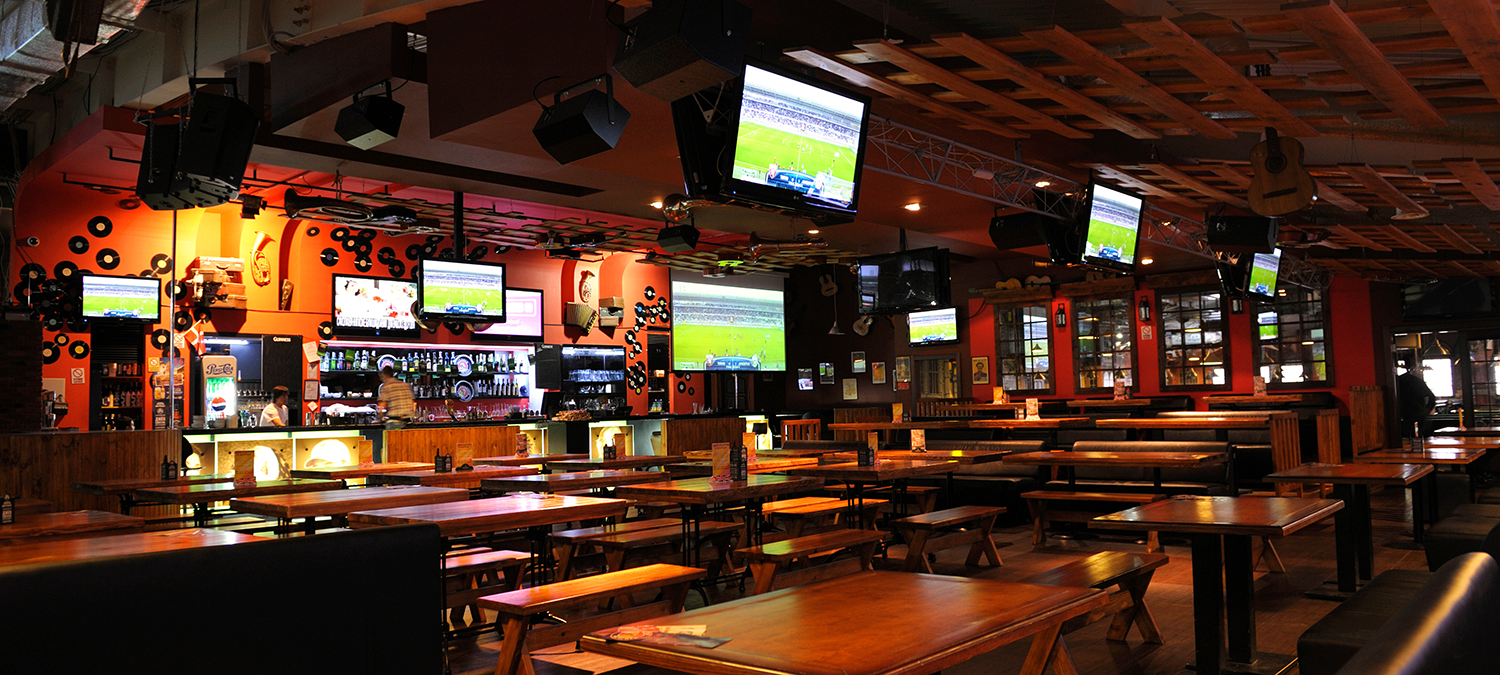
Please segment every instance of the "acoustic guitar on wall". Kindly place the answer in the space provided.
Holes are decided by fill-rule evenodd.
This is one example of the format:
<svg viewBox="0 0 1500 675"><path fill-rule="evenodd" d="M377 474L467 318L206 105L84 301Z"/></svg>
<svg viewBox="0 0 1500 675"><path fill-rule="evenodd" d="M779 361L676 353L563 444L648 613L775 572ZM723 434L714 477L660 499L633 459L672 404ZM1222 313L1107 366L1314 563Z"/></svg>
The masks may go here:
<svg viewBox="0 0 1500 675"><path fill-rule="evenodd" d="M1253 167L1253 176L1248 189L1248 201L1253 211L1261 216L1279 216L1304 208L1311 203L1316 194L1316 182L1302 165L1304 149L1300 142L1292 138L1280 137L1273 128L1267 127L1265 140L1253 147L1250 154L1250 161Z"/></svg>

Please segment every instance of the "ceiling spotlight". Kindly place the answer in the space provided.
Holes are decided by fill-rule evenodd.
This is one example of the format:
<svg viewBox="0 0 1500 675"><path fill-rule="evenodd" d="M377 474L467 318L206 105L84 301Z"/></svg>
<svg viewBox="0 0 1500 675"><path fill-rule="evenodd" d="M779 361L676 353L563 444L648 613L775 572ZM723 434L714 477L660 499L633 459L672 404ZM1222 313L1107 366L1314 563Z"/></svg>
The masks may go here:
<svg viewBox="0 0 1500 675"><path fill-rule="evenodd" d="M613 95L612 77L606 73L554 93L552 106L546 107L533 129L533 134L544 150L562 165L615 148L631 114L616 101ZM605 91L594 89L604 83Z"/></svg>
<svg viewBox="0 0 1500 675"><path fill-rule="evenodd" d="M811 235L815 235L819 234L820 230L818 229L809 229L808 231L807 229L807 234Z"/></svg>
<svg viewBox="0 0 1500 675"><path fill-rule="evenodd" d="M392 140L398 136L404 113L404 106L394 101L390 81L383 82L386 95L362 97L358 94L354 97L354 102L340 111L335 124L335 132L348 143L363 150L367 150Z"/></svg>
<svg viewBox="0 0 1500 675"><path fill-rule="evenodd" d="M914 202L907 204L902 208L909 211L914 212L920 211L921 207L921 203Z"/></svg>
<svg viewBox="0 0 1500 675"><path fill-rule="evenodd" d="M1143 265L1149 265L1154 263L1154 259L1150 257L1143 257L1140 262Z"/></svg>
<svg viewBox="0 0 1500 675"><path fill-rule="evenodd" d="M1043 180L1035 181L1034 186L1038 188L1045 188L1051 186L1051 180Z"/></svg>
<svg viewBox="0 0 1500 675"><path fill-rule="evenodd" d="M648 205L655 209L662 209L664 205L661 200L655 200Z"/></svg>
<svg viewBox="0 0 1500 675"><path fill-rule="evenodd" d="M243 219L253 219L258 215L262 208L263 203L261 197L252 195L241 195L242 208L240 216Z"/></svg>

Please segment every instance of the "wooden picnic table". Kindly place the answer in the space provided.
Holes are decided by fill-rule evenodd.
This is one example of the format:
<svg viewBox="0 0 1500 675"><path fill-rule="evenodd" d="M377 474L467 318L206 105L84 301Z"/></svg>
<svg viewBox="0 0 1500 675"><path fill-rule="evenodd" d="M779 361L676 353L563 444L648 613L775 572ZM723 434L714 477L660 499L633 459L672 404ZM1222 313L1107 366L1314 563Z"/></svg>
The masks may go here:
<svg viewBox="0 0 1500 675"><path fill-rule="evenodd" d="M314 468L295 469L290 472L292 478L346 479L366 478L371 475L375 474L432 469L434 465L430 463L402 461L396 462L326 466Z"/></svg>
<svg viewBox="0 0 1500 675"><path fill-rule="evenodd" d="M1252 411L1259 414L1245 414L1238 412L1223 416L1176 415L1149 418L1103 419L1095 421L1096 428L1133 430L1138 437L1146 430L1211 430L1216 432L1217 440L1227 442L1229 429L1265 429L1269 430L1273 467L1279 471L1302 465L1300 422L1296 413L1281 411ZM1277 493L1297 487L1297 496L1301 495L1300 484L1276 484Z"/></svg>
<svg viewBox="0 0 1500 675"><path fill-rule="evenodd" d="M1488 449L1463 446L1446 446L1427 448L1419 452L1412 452L1407 449L1395 449L1379 450L1356 455L1354 459L1356 463L1417 464L1467 465L1476 461L1486 453Z"/></svg>
<svg viewBox="0 0 1500 675"><path fill-rule="evenodd" d="M618 457L614 459L583 459L549 460L544 463L550 469L575 470L601 470L646 469L681 463L689 461L685 456L677 455L664 456L652 455L630 455Z"/></svg>
<svg viewBox="0 0 1500 675"><path fill-rule="evenodd" d="M522 475L499 478L488 478L481 482L482 489L488 492L508 492L527 491L547 493L605 488L638 483L669 480L672 475L661 472L643 472L627 470L589 471Z"/></svg>
<svg viewBox="0 0 1500 675"><path fill-rule="evenodd" d="M32 498L21 497L14 499L14 515L18 518L31 515L46 513L53 511L53 504L49 501Z"/></svg>
<svg viewBox="0 0 1500 675"><path fill-rule="evenodd" d="M21 518L10 524L0 526L0 546L10 545L26 539L48 537L83 537L107 535L142 531L146 523L142 518L93 510L82 510L36 514Z"/></svg>
<svg viewBox="0 0 1500 675"><path fill-rule="evenodd" d="M757 451L758 456L776 458L795 458L814 457L844 452L848 452L843 447L834 446L832 447L790 448L774 448L770 450L761 450Z"/></svg>
<svg viewBox="0 0 1500 675"><path fill-rule="evenodd" d="M940 420L938 421L915 421L911 422L881 421L847 422L830 424L829 429L836 431L851 431L860 432L922 429L926 430L941 429L956 429L965 428L969 420Z"/></svg>
<svg viewBox="0 0 1500 675"><path fill-rule="evenodd" d="M433 523L439 525L441 537L449 537L542 527L568 522L623 516L630 503L624 500L579 496L540 495L516 495L485 499L354 512L348 514L350 526L356 529L392 525L419 523Z"/></svg>
<svg viewBox="0 0 1500 675"><path fill-rule="evenodd" d="M241 498L231 499L230 506L233 511L276 517L282 526L287 526L296 518L304 518L309 532L315 530L314 519L320 516L346 516L350 511L379 509L425 504L443 503L467 500L469 495L466 489L403 485L370 487L354 490L337 490Z"/></svg>
<svg viewBox="0 0 1500 675"><path fill-rule="evenodd" d="M1163 468L1194 468L1203 466L1224 464L1228 462L1228 452L1188 452L1166 451L1112 452L1098 451L1050 451L1012 454L1004 459L1012 464L1064 467L1070 490L1076 490L1076 466L1139 467L1153 469L1154 488L1160 489L1162 484L1161 472Z"/></svg>
<svg viewBox="0 0 1500 675"><path fill-rule="evenodd" d="M978 419L966 421L965 428L976 429L1054 429L1085 426L1092 422L1091 418L1085 417L1056 417L1054 418L1042 418L1033 420L1023 419Z"/></svg>
<svg viewBox="0 0 1500 675"><path fill-rule="evenodd" d="M1335 514L1337 580L1332 588L1319 588L1305 593L1310 597L1343 601L1354 594L1360 580L1369 581L1373 574L1373 546L1369 486L1374 485L1409 488L1434 471L1432 465L1392 464L1334 464L1312 463L1268 475L1266 479L1274 481L1334 485L1333 498L1344 501L1346 508ZM1414 517L1414 533L1420 533L1422 517ZM1422 500L1418 498L1413 500L1419 510Z"/></svg>
<svg viewBox="0 0 1500 675"><path fill-rule="evenodd" d="M881 460L870 466L862 466L854 462L795 468L787 472L794 475L836 480L857 484L878 484L918 476L950 473L958 467L959 462L935 458L931 460Z"/></svg>
<svg viewBox="0 0 1500 675"><path fill-rule="evenodd" d="M305 479L288 479L250 483L235 483L231 481L157 487L137 489L136 495L141 500L178 505L193 504L195 525L202 527L207 523L208 504L246 497L344 489L345 483L341 480Z"/></svg>
<svg viewBox="0 0 1500 675"><path fill-rule="evenodd" d="M385 473L370 475L367 479L368 485L419 485L433 487L457 487L478 489L485 478L499 478L537 473L537 468L529 466L474 466L470 471L459 471L439 472L428 470Z"/></svg>
<svg viewBox="0 0 1500 675"><path fill-rule="evenodd" d="M680 479L663 482L622 486L616 489L616 497L644 501L665 501L679 504L684 542L683 566L695 566L698 562L699 528L695 527L709 510L720 508L728 504L744 503L746 512L747 540L751 546L764 544L760 531L761 505L766 498L811 491L822 486L823 480L816 478L770 474L749 474L746 480L718 482L705 477Z"/></svg>
<svg viewBox="0 0 1500 675"><path fill-rule="evenodd" d="M1254 604L1254 562L1252 558L1252 536L1279 537L1290 535L1339 511L1345 504L1340 500L1269 497L1260 498L1179 496L1145 504L1093 519L1089 525L1103 528L1185 533L1191 535L1196 671L1201 675L1217 675L1231 668L1236 672L1251 672L1246 668L1266 669L1253 672L1282 672L1296 657L1257 652Z"/></svg>
<svg viewBox="0 0 1500 675"><path fill-rule="evenodd" d="M930 450L923 452L911 450L879 450L875 456L880 460L913 461L952 461L962 466L969 466L1004 461L1011 451L1005 450ZM847 451L832 455L832 458L845 461L855 461L856 455Z"/></svg>
<svg viewBox="0 0 1500 675"><path fill-rule="evenodd" d="M1086 408L1116 408L1147 407L1153 404L1153 398L1127 398L1125 399L1084 399L1072 400L1068 402L1069 407Z"/></svg>
<svg viewBox="0 0 1500 675"><path fill-rule="evenodd" d="M817 465L818 457L771 457L760 455L756 463L750 464L748 468L748 473L755 474L783 472L796 467ZM697 461L673 465L670 470L672 476L693 477L711 476L713 469L712 462Z"/></svg>
<svg viewBox="0 0 1500 675"><path fill-rule="evenodd" d="M586 460L590 456L585 453L574 453L572 454L556 454L552 455L540 454L530 454L523 456L499 456L475 458L471 461L473 465L515 466L538 465L554 461L581 459Z"/></svg>
<svg viewBox="0 0 1500 675"><path fill-rule="evenodd" d="M233 479L233 473L221 473L184 476L174 480L165 480L158 478L133 478L75 482L71 485L73 490L90 494L105 496L117 496L120 502L120 512L124 515L129 515L134 506L141 505L137 499L136 490L147 488L164 487L229 481Z"/></svg>
<svg viewBox="0 0 1500 675"><path fill-rule="evenodd" d="M1057 672L1075 672L1060 631L1063 622L1105 605L1107 594L1095 589L1043 586L964 577L870 571L731 601L647 621L637 625L707 625L706 636L730 639L714 649L609 640L612 629L581 636L583 650L674 670L706 675L919 675L944 670L999 647L1035 635L1023 675L1038 675L1049 665Z"/></svg>
<svg viewBox="0 0 1500 675"><path fill-rule="evenodd" d="M194 528L144 533L140 532L87 538L69 538L45 537L0 547L0 567L24 564L65 562L212 546L234 545L269 540L261 537L221 530Z"/></svg>

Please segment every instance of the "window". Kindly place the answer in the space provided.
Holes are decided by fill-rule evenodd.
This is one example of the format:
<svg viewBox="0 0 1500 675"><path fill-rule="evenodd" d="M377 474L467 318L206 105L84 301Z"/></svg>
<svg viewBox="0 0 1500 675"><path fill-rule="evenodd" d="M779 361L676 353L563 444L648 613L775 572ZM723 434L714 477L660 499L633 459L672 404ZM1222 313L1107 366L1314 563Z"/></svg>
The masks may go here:
<svg viewBox="0 0 1500 675"><path fill-rule="evenodd" d="M919 399L955 399L959 397L958 355L944 355L942 356L919 356L915 358L915 375Z"/></svg>
<svg viewBox="0 0 1500 675"><path fill-rule="evenodd" d="M1311 383L1324 384L1328 381L1325 320L1326 307L1322 291L1287 285L1277 290L1277 299L1272 303L1259 303L1256 324L1258 343L1256 348L1258 371L1268 384L1298 385Z"/></svg>
<svg viewBox="0 0 1500 675"><path fill-rule="evenodd" d="M1075 323L1075 370L1077 374L1077 389L1082 390L1112 389L1117 379L1123 381L1127 387L1133 386L1133 332L1134 310L1130 297L1126 297L1080 301L1074 303Z"/></svg>
<svg viewBox="0 0 1500 675"><path fill-rule="evenodd" d="M1053 393L1049 308L1045 306L1027 306L995 309L995 326L998 380L995 384L1007 391L1022 391L1038 393Z"/></svg>
<svg viewBox="0 0 1500 675"><path fill-rule="evenodd" d="M1225 361L1224 328L1222 297L1219 292L1189 291L1158 294L1161 340L1162 388L1218 386L1227 386L1227 370Z"/></svg>

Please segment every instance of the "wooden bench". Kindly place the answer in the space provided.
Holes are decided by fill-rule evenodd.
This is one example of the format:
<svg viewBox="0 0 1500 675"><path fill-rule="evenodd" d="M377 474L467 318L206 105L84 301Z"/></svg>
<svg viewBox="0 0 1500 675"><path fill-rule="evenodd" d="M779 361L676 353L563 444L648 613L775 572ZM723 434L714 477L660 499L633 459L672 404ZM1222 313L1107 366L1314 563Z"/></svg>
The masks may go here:
<svg viewBox="0 0 1500 675"><path fill-rule="evenodd" d="M768 517L777 512L811 505L826 504L832 502L842 502L842 500L834 497L814 497L810 496L779 500L763 503L761 510L762 514Z"/></svg>
<svg viewBox="0 0 1500 675"><path fill-rule="evenodd" d="M680 525L668 528L657 528L607 534L590 539L589 543L598 547L604 552L607 569L612 572L625 569L627 555L656 547L671 545L674 552L680 552L684 542ZM716 550L715 558L707 566L711 576L718 576L721 571L733 569L732 551L733 547L732 538L743 530L743 525L735 522L701 521L698 525L699 542L710 542Z"/></svg>
<svg viewBox="0 0 1500 675"><path fill-rule="evenodd" d="M681 612L691 582L706 576L702 569L663 564L613 572L486 596L479 599L480 606L497 612L504 636L495 673L499 675L533 675L530 655L533 650L573 642L590 632ZM662 598L652 603L573 620L562 625L532 626L532 618L540 614L585 608L602 600L648 590L660 590Z"/></svg>
<svg viewBox="0 0 1500 675"><path fill-rule="evenodd" d="M680 510L680 504L674 502L662 501L635 501L631 504L636 509L638 514L641 518L649 520L661 518L670 511Z"/></svg>
<svg viewBox="0 0 1500 675"><path fill-rule="evenodd" d="M455 627L465 627L463 616L466 610L471 614L472 621L468 625L478 625L485 622L485 616L477 601L480 597L500 591L507 591L517 589L523 571L531 557L529 553L509 550L460 550L444 557L444 572L447 591L445 603L450 623Z"/></svg>
<svg viewBox="0 0 1500 675"><path fill-rule="evenodd" d="M969 544L970 548L965 565L977 565L982 554L995 568L1002 565L998 551L990 536L996 516L1006 513L1006 508L969 505L894 520L891 524L903 533L909 545L903 571L933 573L927 557L928 553ZM956 529L952 532L936 536L939 530Z"/></svg>
<svg viewBox="0 0 1500 675"><path fill-rule="evenodd" d="M1112 492L1082 492L1042 490L1020 494L1027 501L1034 518L1033 545L1044 546L1047 541L1047 528L1050 521L1071 522L1088 522L1105 512L1081 511L1062 511L1048 508L1048 501L1096 502L1137 505L1165 499L1165 495L1155 494ZM1148 531L1146 538L1146 551L1152 553L1161 552L1158 531Z"/></svg>
<svg viewBox="0 0 1500 675"><path fill-rule="evenodd" d="M840 529L738 550L736 554L749 565L755 582L754 594L766 593L772 590L810 583L848 574L872 569L872 560L876 545L885 537L880 531L871 530ZM822 554L835 554L846 549L853 550L859 557L810 567L813 557ZM791 570L800 560L802 564L801 569ZM790 571L777 575L782 568Z"/></svg>
<svg viewBox="0 0 1500 675"><path fill-rule="evenodd" d="M674 518L660 518L647 520L629 521L619 523L561 531L550 535L557 564L559 580L567 580L573 578L575 560L593 539L614 534L665 528L676 528L680 532L681 520Z"/></svg>
<svg viewBox="0 0 1500 675"><path fill-rule="evenodd" d="M1135 625L1144 641L1153 644L1164 644L1164 640L1144 600L1145 594L1155 570L1168 563L1168 556L1158 553L1140 553L1107 551L1022 579L1021 583L1055 586L1086 587L1107 590L1112 586L1118 586L1117 590L1110 592L1108 603L1104 606L1065 622L1062 629L1064 633L1071 632L1108 616L1114 617L1106 636L1109 640L1124 641L1131 625Z"/></svg>
<svg viewBox="0 0 1500 675"><path fill-rule="evenodd" d="M774 512L773 517L784 522L789 539L802 536L807 529L808 521L833 517L835 522L849 511L849 502L839 499L831 499L830 501L785 509ZM861 508L859 529L874 530L874 521L880 507L888 502L878 499L863 499Z"/></svg>
<svg viewBox="0 0 1500 675"><path fill-rule="evenodd" d="M919 514L928 513L936 510L938 497L943 489L935 486L908 485L905 489L906 501L916 505ZM867 487L865 492L878 494L889 499L894 502L898 495L892 486L886 486ZM847 486L832 483L824 488L828 493L841 496L845 493Z"/></svg>

